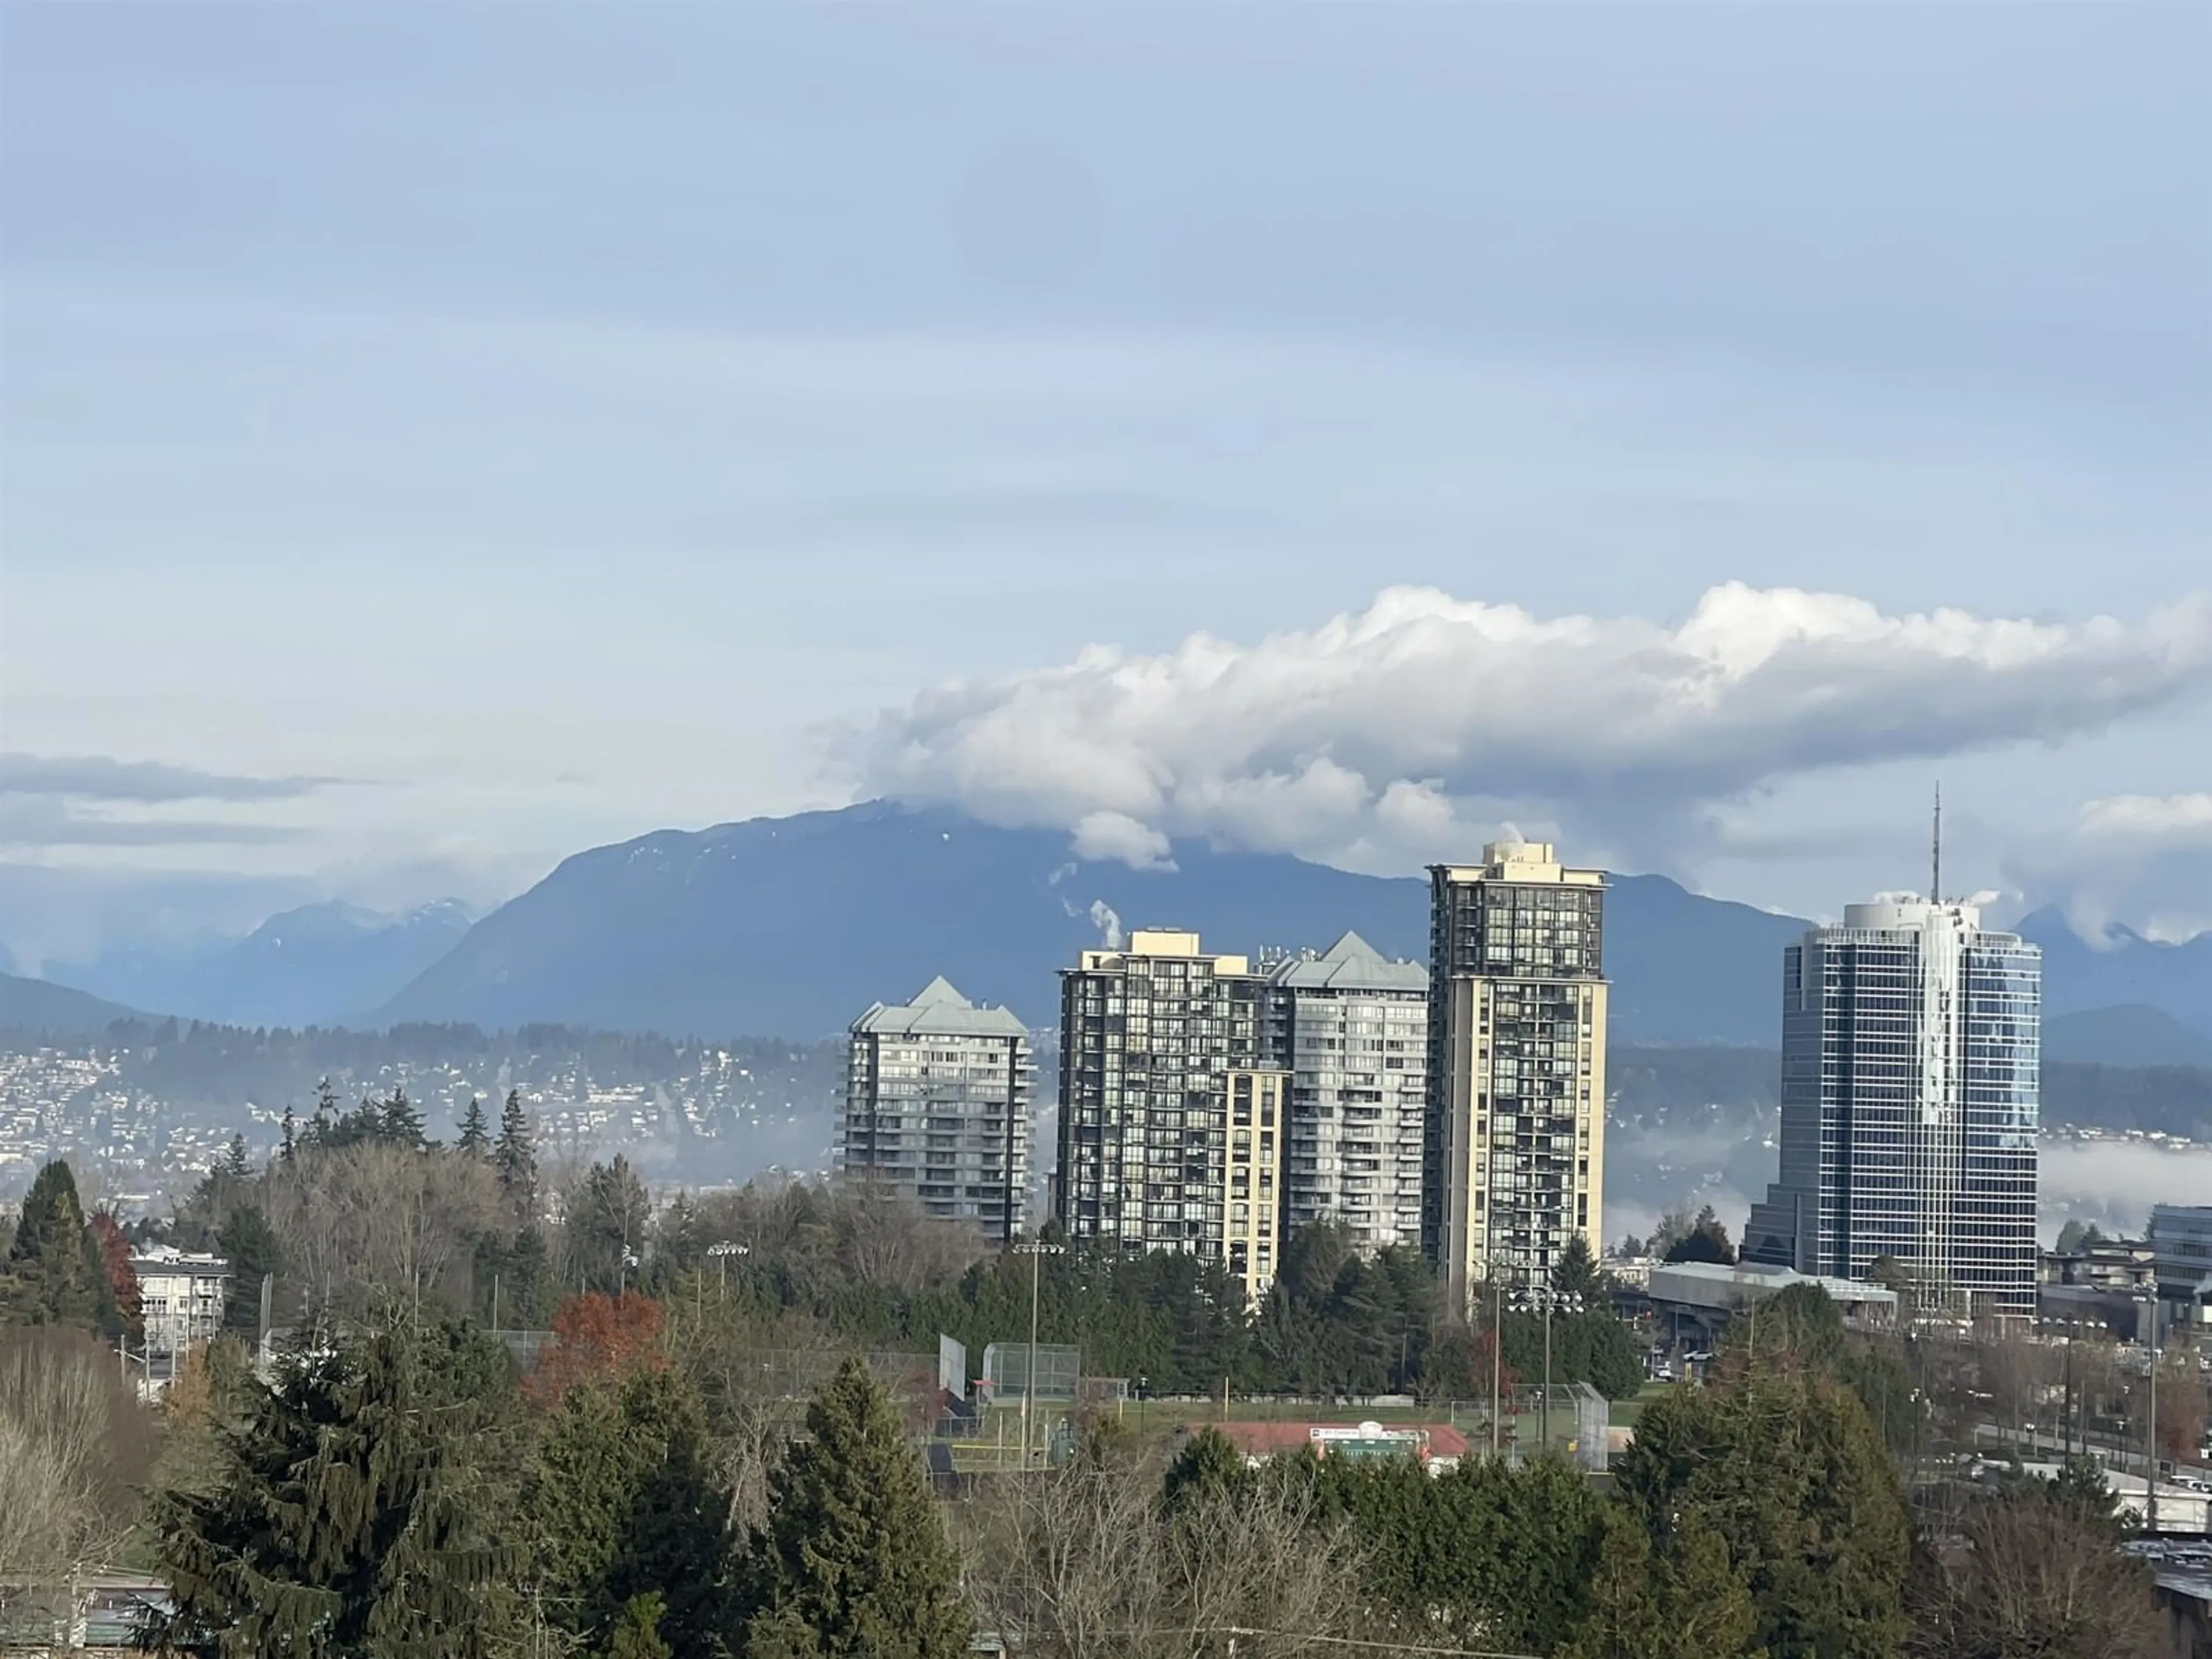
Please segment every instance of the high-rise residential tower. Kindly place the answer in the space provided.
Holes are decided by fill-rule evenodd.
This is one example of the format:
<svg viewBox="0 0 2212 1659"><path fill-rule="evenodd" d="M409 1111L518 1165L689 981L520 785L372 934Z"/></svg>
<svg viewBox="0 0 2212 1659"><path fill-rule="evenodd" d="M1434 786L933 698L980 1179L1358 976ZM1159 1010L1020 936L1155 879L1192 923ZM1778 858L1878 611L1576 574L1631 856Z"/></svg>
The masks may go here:
<svg viewBox="0 0 2212 1659"><path fill-rule="evenodd" d="M1431 866L1429 1051L1422 1194L1422 1243L1455 1302L1464 1304L1481 1283L1540 1284L1572 1237L1581 1235L1595 1253L1601 1240L1607 985L1602 975L1603 872L1562 866L1550 844L1508 842L1487 846L1480 866Z"/></svg>
<svg viewBox="0 0 2212 1659"><path fill-rule="evenodd" d="M2035 1303L2041 951L2014 934L1984 930L1975 905L1902 896L1846 907L1843 926L1813 929L1784 951L1779 1177L1750 1213L1744 1257L1837 1278L1865 1279L1877 1258L1891 1257L1909 1277L1919 1308L1972 1316L2033 1317Z"/></svg>
<svg viewBox="0 0 2212 1659"><path fill-rule="evenodd" d="M1285 959L1270 966L1263 1046L1268 1065L1291 1073L1285 1222L1291 1231L1325 1220L1345 1227L1364 1252L1420 1241L1423 1133L1427 1067L1427 975L1418 963L1386 959L1356 933L1347 933L1326 951Z"/></svg>
<svg viewBox="0 0 2212 1659"><path fill-rule="evenodd" d="M1204 954L1194 932L1136 930L1123 946L1083 951L1079 966L1062 970L1061 1079L1055 1201L1058 1217L1072 1238L1115 1243L1132 1249L1177 1249L1223 1263L1255 1303L1271 1284L1280 1256L1289 1073L1263 1063L1261 1025L1267 983L1243 956Z"/></svg>
<svg viewBox="0 0 2212 1659"><path fill-rule="evenodd" d="M1035 1072L1025 1026L1006 1008L975 1006L940 977L933 980L906 1006L874 1005L849 1027L847 1099L836 1153L839 1170L913 1200L932 1216L975 1222L994 1242L1006 1243L1021 1231L1024 1216L1030 1130L1029 1104Z"/></svg>

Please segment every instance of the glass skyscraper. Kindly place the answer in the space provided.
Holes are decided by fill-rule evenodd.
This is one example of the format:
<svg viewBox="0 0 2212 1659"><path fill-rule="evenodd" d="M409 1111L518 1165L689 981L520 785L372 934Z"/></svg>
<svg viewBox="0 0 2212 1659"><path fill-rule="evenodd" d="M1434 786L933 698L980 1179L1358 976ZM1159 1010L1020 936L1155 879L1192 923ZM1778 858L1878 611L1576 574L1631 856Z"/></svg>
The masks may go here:
<svg viewBox="0 0 2212 1659"><path fill-rule="evenodd" d="M1843 927L1814 929L1784 951L1780 1173L1746 1226L1745 1258L1827 1276L1865 1279L1878 1258L1891 1258L1911 1279L1913 1302L1923 1311L2030 1319L2035 1310L2041 951L2011 933L1984 931L1975 905L1905 896L1847 907Z"/></svg>

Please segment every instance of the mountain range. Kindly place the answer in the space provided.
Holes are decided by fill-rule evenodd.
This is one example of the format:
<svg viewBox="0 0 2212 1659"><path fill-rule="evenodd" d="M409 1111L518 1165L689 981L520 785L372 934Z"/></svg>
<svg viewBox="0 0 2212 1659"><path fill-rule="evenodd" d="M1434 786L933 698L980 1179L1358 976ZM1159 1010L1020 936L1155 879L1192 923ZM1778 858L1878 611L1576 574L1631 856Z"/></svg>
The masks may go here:
<svg viewBox="0 0 2212 1659"><path fill-rule="evenodd" d="M76 1036L100 1032L116 1021L143 1018L132 1010L102 1000L84 992L41 980L0 971L0 1031L26 1031Z"/></svg>
<svg viewBox="0 0 2212 1659"><path fill-rule="evenodd" d="M274 915L243 939L218 939L181 949L124 945L105 950L89 963L46 963L45 979L110 1000L178 1017L236 1025L292 1027L363 1023L386 1000L456 947L474 918L459 901L441 899L393 917L337 902L311 905Z"/></svg>
<svg viewBox="0 0 2212 1659"><path fill-rule="evenodd" d="M250 1026L465 1022L495 1030L540 1021L619 1031L805 1040L834 1035L876 1000L897 1000L941 974L972 998L1007 1005L1033 1027L1057 1022L1056 969L1117 931L1149 925L1194 928L1213 951L1316 948L1353 928L1389 956L1425 957L1428 897L1423 878L1357 875L1289 857L1179 842L1157 868L1073 858L1064 832L994 827L950 811L871 805L648 836L574 854L533 888L475 921L450 901L394 919L331 904L283 913L246 937L182 954L115 950L85 965L47 964L48 980L132 1007ZM1809 923L1690 891L1659 875L1613 875L1607 896L1604 952L1620 1043L1773 1046L1778 1040L1780 953ZM2081 941L2057 911L2039 911L2021 925L2043 947L2052 1054L2087 1063L2194 1064L2212 1038L2212 935L2177 946L2119 933L2101 950Z"/></svg>
<svg viewBox="0 0 2212 1659"><path fill-rule="evenodd" d="M896 1000L942 974L972 998L1006 1004L1034 1027L1057 1020L1056 969L1120 928L1158 925L1197 929L1206 947L1256 955L1265 947L1320 946L1351 927L1389 955L1425 957L1428 899L1424 880L1357 875L1282 855L1219 851L1201 842L1176 843L1170 867L1072 860L1064 833L994 827L950 812L873 805L687 832L665 831L577 855L489 917L380 1012L386 1020L460 1019L490 1027L537 1018L633 1029L816 1037L837 1032L876 999ZM1618 876L1607 901L1606 961L1616 985L1613 1021L1623 1041L1771 1042L1779 945L1804 925L1746 906L1697 897L1663 877Z"/></svg>
<svg viewBox="0 0 2212 1659"><path fill-rule="evenodd" d="M1201 842L1177 842L1159 868L1072 859L1060 832L995 828L953 813L873 805L650 836L572 856L535 887L491 914L380 1012L385 1020L459 1019L496 1027L533 1018L635 1029L811 1037L836 1032L873 1000L901 998L941 973L969 996L1006 1004L1034 1027L1057 1021L1056 969L1114 929L1159 924L1198 929L1206 947L1235 951L1322 945L1351 927L1389 955L1425 958L1428 897L1425 879L1355 875L1284 855L1224 851ZM1692 893L1662 876L1614 875L1607 900L1604 951L1618 1042L1772 1045L1778 1040L1780 953L1809 923ZM2027 925L2047 949L2046 995L2057 1013L2139 1003L2200 1035L2212 1035L2212 935L2175 946L2125 936L2102 951L2080 942L2056 912L2039 912Z"/></svg>
<svg viewBox="0 0 2212 1659"><path fill-rule="evenodd" d="M2045 1062L2106 1065L2122 1064L2148 1067L2212 1067L2212 1035L2188 1025L2162 1010L2139 1003L2056 1014L2044 1020L2041 1050Z"/></svg>

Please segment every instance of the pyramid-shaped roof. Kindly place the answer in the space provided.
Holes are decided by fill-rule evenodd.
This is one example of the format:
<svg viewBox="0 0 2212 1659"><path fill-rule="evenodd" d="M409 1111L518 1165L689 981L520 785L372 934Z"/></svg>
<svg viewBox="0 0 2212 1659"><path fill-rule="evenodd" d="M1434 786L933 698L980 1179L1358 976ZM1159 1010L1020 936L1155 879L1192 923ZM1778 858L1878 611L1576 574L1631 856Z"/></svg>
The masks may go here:
<svg viewBox="0 0 2212 1659"><path fill-rule="evenodd" d="M963 1008L973 1007L972 1003L945 979L940 975L933 978L912 1000L909 1006L915 1008L948 1006Z"/></svg>
<svg viewBox="0 0 2212 1659"><path fill-rule="evenodd" d="M848 1028L855 1035L927 1036L1011 1037L1026 1036L1026 1027L1018 1017L1005 1007L978 1006L942 976L935 976L906 1005L874 1004Z"/></svg>
<svg viewBox="0 0 2212 1659"><path fill-rule="evenodd" d="M1415 963L1387 959L1356 932L1346 931L1323 954L1289 959L1274 969L1273 983L1294 990L1371 991L1380 993L1425 994L1427 981L1426 970Z"/></svg>
<svg viewBox="0 0 2212 1659"><path fill-rule="evenodd" d="M1347 930L1320 957L1320 961L1334 963L1357 961L1384 962L1382 956L1355 931Z"/></svg>

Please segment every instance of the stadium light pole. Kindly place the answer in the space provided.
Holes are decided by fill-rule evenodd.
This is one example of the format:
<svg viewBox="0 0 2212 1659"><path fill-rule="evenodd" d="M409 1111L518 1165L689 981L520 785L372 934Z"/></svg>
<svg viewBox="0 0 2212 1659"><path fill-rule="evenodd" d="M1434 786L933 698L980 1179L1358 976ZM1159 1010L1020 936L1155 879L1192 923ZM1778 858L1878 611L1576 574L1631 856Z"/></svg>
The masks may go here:
<svg viewBox="0 0 2212 1659"><path fill-rule="evenodd" d="M1577 1315L1583 1310L1583 1299L1579 1293L1561 1292L1549 1285L1540 1285L1516 1294L1516 1300L1524 1305L1540 1307L1544 1316L1544 1375L1540 1402L1540 1451L1550 1450L1549 1410L1552 1385L1552 1321L1554 1309Z"/></svg>
<svg viewBox="0 0 2212 1659"><path fill-rule="evenodd" d="M1025 1473L1030 1466L1030 1420L1035 1394L1039 1314L1041 1258L1046 1254L1060 1255L1066 1247L1034 1240L1012 1245L1013 1253L1028 1255L1031 1263L1031 1307L1027 1362L1022 1405L1020 1461Z"/></svg>
<svg viewBox="0 0 2212 1659"><path fill-rule="evenodd" d="M748 1246L732 1242L725 1241L708 1245L706 1254L709 1257L718 1261L720 1300L726 1304L726 1261L732 1256L744 1256L750 1253Z"/></svg>
<svg viewBox="0 0 2212 1659"><path fill-rule="evenodd" d="M1491 1422L1492 1454L1494 1460L1502 1455L1500 1413L1502 1410L1502 1320L1503 1294L1502 1285L1493 1279L1492 1286L1493 1315L1492 1329L1492 1389Z"/></svg>

